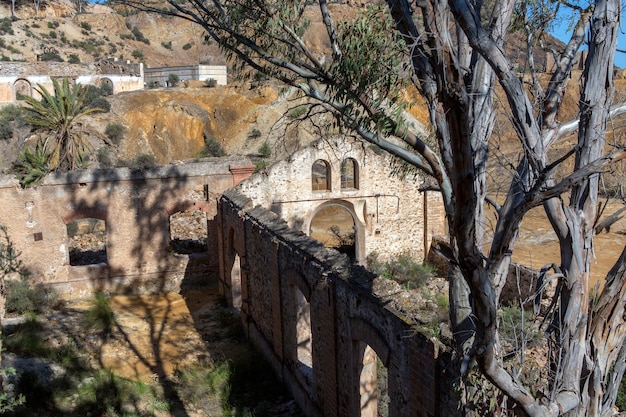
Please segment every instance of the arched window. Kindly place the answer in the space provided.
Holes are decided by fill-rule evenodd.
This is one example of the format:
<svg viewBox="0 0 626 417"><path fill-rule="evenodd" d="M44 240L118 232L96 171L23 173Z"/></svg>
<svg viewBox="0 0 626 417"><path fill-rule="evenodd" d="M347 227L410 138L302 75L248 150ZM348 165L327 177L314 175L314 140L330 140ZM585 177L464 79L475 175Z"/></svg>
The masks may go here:
<svg viewBox="0 0 626 417"><path fill-rule="evenodd" d="M312 191L322 191L331 189L331 179L330 164L323 160L316 160L312 167Z"/></svg>
<svg viewBox="0 0 626 417"><path fill-rule="evenodd" d="M30 82L24 79L18 79L14 84L16 100L22 100L26 97L32 97L32 90Z"/></svg>
<svg viewBox="0 0 626 417"><path fill-rule="evenodd" d="M358 166L357 161L351 158L346 158L348 159L343 160L341 166L341 189L359 189L358 176Z"/></svg>

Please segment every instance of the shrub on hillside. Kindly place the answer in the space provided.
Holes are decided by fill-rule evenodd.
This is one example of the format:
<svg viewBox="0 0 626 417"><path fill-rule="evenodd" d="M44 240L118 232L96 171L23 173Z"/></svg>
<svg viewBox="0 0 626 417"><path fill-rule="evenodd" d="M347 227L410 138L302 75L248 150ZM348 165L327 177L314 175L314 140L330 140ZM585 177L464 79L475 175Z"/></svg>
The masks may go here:
<svg viewBox="0 0 626 417"><path fill-rule="evenodd" d="M70 54L68 58L68 63L73 64L78 64L81 62L79 56L75 54Z"/></svg>
<svg viewBox="0 0 626 417"><path fill-rule="evenodd" d="M207 156L220 157L226 154L222 146L216 138L212 137L205 137L205 143L204 152Z"/></svg>
<svg viewBox="0 0 626 417"><path fill-rule="evenodd" d="M109 138L112 143L116 145L120 142L126 131L125 127L117 123L108 123L105 129L105 135Z"/></svg>
<svg viewBox="0 0 626 417"><path fill-rule="evenodd" d="M169 86L174 87L176 87L177 86L179 82L179 78L178 75L174 74L169 74L168 79Z"/></svg>
<svg viewBox="0 0 626 417"><path fill-rule="evenodd" d="M53 53L45 53L41 55L41 61L54 62L64 62L63 58L57 53L51 52Z"/></svg>
<svg viewBox="0 0 626 417"><path fill-rule="evenodd" d="M429 279L434 278L436 269L432 265L416 262L409 252L403 252L391 258L386 262L379 261L379 255L375 252L368 254L367 261L368 269L374 273L388 279L394 280L408 289L417 289L424 285Z"/></svg>
<svg viewBox="0 0 626 417"><path fill-rule="evenodd" d="M19 280L10 280L5 283L7 293L6 300L6 309L7 313L13 313L24 314L29 312L42 313L52 306L57 301L57 296L54 290L46 287L41 284L32 285L29 281L28 276L24 276Z"/></svg>
<svg viewBox="0 0 626 417"><path fill-rule="evenodd" d="M134 27L131 31L134 36L136 40L146 44L149 45L150 43L149 39L145 38L145 37L141 31L136 27Z"/></svg>
<svg viewBox="0 0 626 417"><path fill-rule="evenodd" d="M0 35L6 35L4 34L10 35L14 35L14 32L11 26L12 24L12 19L7 17L8 18L4 18L0 19Z"/></svg>

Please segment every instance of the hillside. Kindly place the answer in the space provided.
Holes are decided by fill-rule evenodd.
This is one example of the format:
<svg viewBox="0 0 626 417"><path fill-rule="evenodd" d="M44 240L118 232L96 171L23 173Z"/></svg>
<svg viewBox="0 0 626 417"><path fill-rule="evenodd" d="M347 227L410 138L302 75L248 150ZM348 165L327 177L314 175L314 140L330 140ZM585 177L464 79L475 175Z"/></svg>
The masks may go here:
<svg viewBox="0 0 626 417"><path fill-rule="evenodd" d="M175 88L146 90L109 96L111 111L83 120L83 131L89 134L94 152L90 166L95 166L97 152L108 152L108 159L128 161L140 154L151 154L159 164L201 156L207 140L216 142L229 154L256 154L266 141L273 149L273 157L280 156L319 136L319 132L304 125L296 125L288 116L289 110L300 103L291 92L272 82L253 85L231 81L228 87L205 88L201 82ZM42 5L37 18L32 2L17 2L16 20L11 20L10 2L0 2L0 57L5 60L35 61L45 48L53 48L64 61L77 60L88 65L101 58L112 57L142 62L148 67L184 65L201 63L220 64L226 63L216 45L205 42L201 29L183 20L137 12L117 12L105 5L90 3L83 13L78 14L70 0L53 0ZM512 131L507 115L502 113L494 134L500 138L492 155L509 161L516 160L517 147L511 135ZM19 128L12 141L0 141L0 171L7 171L25 141L32 144L38 138ZM565 121L574 116L577 105L577 78L575 73L570 84L574 88L565 99L560 120ZM311 28L306 36L315 49L323 50L327 47L320 22L311 14ZM331 4L335 16L353 16L358 7L350 4ZM108 125L120 125L123 130L122 138L114 144L104 134ZM510 55L524 59L524 50L515 36L507 45ZM411 109L412 114L425 125L428 120L425 108L419 104ZM617 81L617 99L624 100L625 82L621 79ZM615 125L619 135L624 129L618 120ZM537 62L543 62L545 55L537 52ZM554 39L550 45L562 46ZM506 175L493 175L502 179Z"/></svg>
<svg viewBox="0 0 626 417"><path fill-rule="evenodd" d="M44 53L44 48L54 48L65 62L69 61L71 55L76 55L81 63L91 63L100 58L111 57L143 63L148 67L183 65L203 63L212 64L221 64L225 62L215 45L206 45L202 32L197 26L175 19L140 13L135 13L123 16L105 5L95 4L88 5L84 13L77 13L72 3L67 0L56 0L44 3L39 11L39 17L35 17L35 10L31 3L18 2L16 13L17 21L10 22L10 3L6 2L0 3L0 18L5 18L2 27L4 46L0 48L3 59L35 61L38 54Z"/></svg>

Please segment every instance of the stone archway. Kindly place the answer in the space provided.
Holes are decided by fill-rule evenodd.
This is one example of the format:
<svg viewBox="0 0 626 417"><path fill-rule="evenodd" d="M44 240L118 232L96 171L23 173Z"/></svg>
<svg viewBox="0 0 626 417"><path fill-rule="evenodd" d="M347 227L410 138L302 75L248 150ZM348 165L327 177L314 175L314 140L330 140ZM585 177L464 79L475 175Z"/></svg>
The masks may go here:
<svg viewBox="0 0 626 417"><path fill-rule="evenodd" d="M17 79L14 84L14 92L16 100L20 100L24 97L32 97L32 88L31 84L28 80L24 79Z"/></svg>
<svg viewBox="0 0 626 417"><path fill-rule="evenodd" d="M335 249L347 255L356 263L362 264L365 259L365 227L356 214L355 208L352 203L342 200L332 200L320 205L313 213L311 217L307 228L309 236L321 242L327 247Z"/></svg>
<svg viewBox="0 0 626 417"><path fill-rule="evenodd" d="M98 78L97 85L101 90L103 93L103 95L109 95L114 93L114 85L113 81L109 78L105 77L103 77L99 79Z"/></svg>

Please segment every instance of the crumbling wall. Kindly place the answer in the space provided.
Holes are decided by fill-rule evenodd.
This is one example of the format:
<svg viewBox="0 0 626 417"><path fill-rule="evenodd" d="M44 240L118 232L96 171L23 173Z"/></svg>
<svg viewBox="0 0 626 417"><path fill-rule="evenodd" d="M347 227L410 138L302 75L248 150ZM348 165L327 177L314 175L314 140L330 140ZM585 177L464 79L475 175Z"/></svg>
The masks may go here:
<svg viewBox="0 0 626 417"><path fill-rule="evenodd" d="M355 218L357 237L357 261L364 263L366 256L372 252L377 252L383 260L404 251L409 251L415 259L424 259L433 236L446 234L445 213L440 193L432 191L422 191L423 179L421 174L402 172L402 164L386 153L377 153L365 144L344 138L321 140L311 146L272 166L260 175L253 176L240 185L240 190L257 204L274 212L287 221L290 226L309 234L311 222L318 210L330 202L340 204L352 212ZM312 165L319 160L327 161L330 168L330 183L328 189L312 190ZM341 163L349 159L356 161L358 173L358 188L342 188L341 175Z"/></svg>
<svg viewBox="0 0 626 417"><path fill-rule="evenodd" d="M18 93L33 97L40 98L34 89L38 84L52 93L53 88L52 79L66 77L79 84L88 84L99 85L104 82L110 83L113 88L113 93L143 89L144 85L143 64L136 64L125 62L104 60L94 64L73 64L54 62L0 62L0 104L4 104L16 102Z"/></svg>
<svg viewBox="0 0 626 417"><path fill-rule="evenodd" d="M0 178L0 222L6 226L13 242L21 253L21 259L35 280L55 287L62 295L73 298L86 296L95 291L149 291L176 290L184 280L208 279L208 274L218 272L218 259L217 228L214 220L219 194L236 184L230 167L249 167L248 174L254 169L246 158L211 158L198 163L157 167L142 171L132 171L126 168L107 170L84 170L51 174L38 186L23 190L14 178L8 176ZM106 263L77 266L70 264L67 224L80 218L96 218L106 221ZM206 254L174 254L170 248L169 216L181 210L201 210L206 213L208 228L208 249Z"/></svg>
<svg viewBox="0 0 626 417"><path fill-rule="evenodd" d="M387 371L388 413L390 417L440 415L440 391L451 388L438 385L440 346L417 331L409 318L395 311L388 302L383 304L368 284L375 278L362 268L351 265L346 256L329 249L302 233L291 228L275 214L258 205L235 189L230 189L220 198L218 209L218 222L220 237L220 288L231 305L239 309L246 333L261 349L301 406L311 416L361 416L361 395L363 359L363 346L370 346ZM300 337L299 310L293 306L301 302L294 297L295 289L307 300L310 317L310 359L299 357Z"/></svg>

